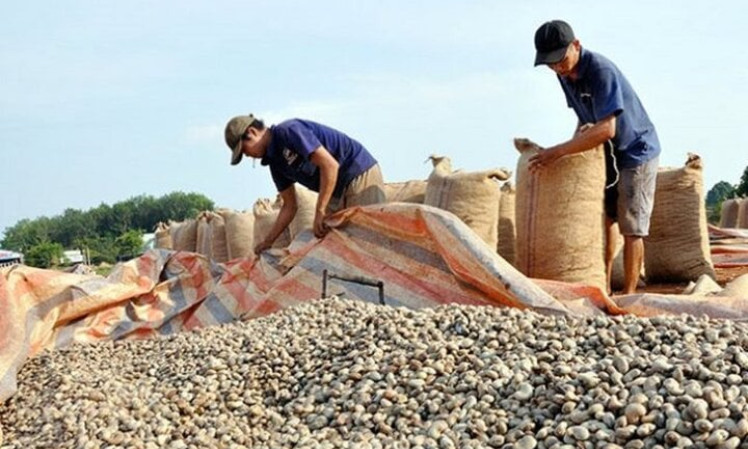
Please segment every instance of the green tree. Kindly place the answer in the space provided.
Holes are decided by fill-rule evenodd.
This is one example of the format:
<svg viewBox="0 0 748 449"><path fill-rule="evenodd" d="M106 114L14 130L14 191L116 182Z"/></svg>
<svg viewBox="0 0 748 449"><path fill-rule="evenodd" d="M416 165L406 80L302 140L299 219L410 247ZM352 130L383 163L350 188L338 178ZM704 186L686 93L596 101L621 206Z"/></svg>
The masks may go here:
<svg viewBox="0 0 748 449"><path fill-rule="evenodd" d="M46 241L33 246L26 251L24 261L27 265L40 268L49 268L58 266L63 255L63 248L60 243Z"/></svg>
<svg viewBox="0 0 748 449"><path fill-rule="evenodd" d="M135 242L122 237L130 231L140 232L144 230L152 231L160 221L166 222L170 220L182 221L188 218L195 218L200 211L214 210L214 203L203 195L195 193L174 192L158 198L146 195L137 196L110 206L103 203L95 208L85 211L68 208L63 214L51 218L43 217L32 220L25 219L6 229L0 246L6 249L25 253L35 246L49 242L59 243L63 248L73 248L88 249L94 263L106 262L113 263L119 258L137 255L141 249L135 250L126 242ZM141 237L137 245L143 245Z"/></svg>
<svg viewBox="0 0 748 449"><path fill-rule="evenodd" d="M720 181L711 188L707 194L706 199L706 203L707 207L714 207L722 203L724 200L733 196L735 192L735 187L727 182L725 181Z"/></svg>
<svg viewBox="0 0 748 449"><path fill-rule="evenodd" d="M740 183L736 186L735 191L736 194L743 197L748 196L748 165L744 171L741 177Z"/></svg>
<svg viewBox="0 0 748 449"><path fill-rule="evenodd" d="M90 263L97 265L101 263L115 263L117 260L117 250L115 244L115 239L109 236L98 236L94 237L86 238L76 242L75 246L84 251L87 251L90 258Z"/></svg>
<svg viewBox="0 0 748 449"><path fill-rule="evenodd" d="M143 233L137 230L128 230L117 238L114 243L115 248L117 252L117 260L127 260L136 257L142 253L143 243Z"/></svg>
<svg viewBox="0 0 748 449"><path fill-rule="evenodd" d="M5 229L4 238L0 244L3 248L14 251L25 252L34 246L50 240L49 235L49 231L51 219L44 217L34 220L24 219L18 222L13 226Z"/></svg>
<svg viewBox="0 0 748 449"><path fill-rule="evenodd" d="M95 235L96 224L91 213L69 208L65 210L62 216L59 216L53 219L54 225L50 233L50 240L58 242L68 249L73 246L74 242L87 237L91 237Z"/></svg>

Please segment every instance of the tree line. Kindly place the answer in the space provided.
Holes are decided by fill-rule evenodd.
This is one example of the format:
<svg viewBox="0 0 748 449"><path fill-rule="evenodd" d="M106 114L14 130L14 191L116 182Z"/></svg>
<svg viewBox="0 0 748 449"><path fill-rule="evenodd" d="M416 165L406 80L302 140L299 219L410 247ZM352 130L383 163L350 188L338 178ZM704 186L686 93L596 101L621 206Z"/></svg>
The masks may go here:
<svg viewBox="0 0 748 449"><path fill-rule="evenodd" d="M99 206L85 211L69 208L60 215L52 217L42 217L35 219L23 219L5 230L3 239L0 243L1 248L24 253L26 265L47 268L59 264L64 249L79 249L87 252L92 264L111 263L138 255L143 243L142 238L144 233L153 231L159 222L178 221L196 217L201 211L214 209L214 202L201 194L193 193L174 192L158 198L147 195L138 196L110 205L103 203Z"/></svg>
<svg viewBox="0 0 748 449"><path fill-rule="evenodd" d="M708 221L715 224L719 223L721 214L722 203L727 199L738 197L748 197L748 167L746 167L742 175L739 183L734 185L725 181L721 181L714 185L709 191L706 196L706 205L708 212Z"/></svg>

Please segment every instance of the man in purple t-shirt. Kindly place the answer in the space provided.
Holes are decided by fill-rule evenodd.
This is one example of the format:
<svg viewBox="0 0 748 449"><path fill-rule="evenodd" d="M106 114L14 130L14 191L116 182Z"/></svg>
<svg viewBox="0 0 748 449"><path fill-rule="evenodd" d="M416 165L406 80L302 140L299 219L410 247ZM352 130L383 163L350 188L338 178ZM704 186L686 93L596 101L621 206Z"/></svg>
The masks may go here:
<svg viewBox="0 0 748 449"><path fill-rule="evenodd" d="M535 65L546 65L555 72L565 94L568 106L573 109L578 118L577 131L572 139L548 148L532 157L529 163L530 170L552 169L554 161L561 157L595 148L608 141L612 147L606 154L607 186L605 193L606 231L606 245L605 258L609 292L612 267L616 246L613 226L617 223L624 240L624 294L635 292L643 261L644 250L643 239L649 232L649 224L653 206L660 145L656 131L641 102L626 78L612 62L603 56L583 48L568 23L560 20L545 22L535 33L536 56Z"/></svg>
<svg viewBox="0 0 748 449"><path fill-rule="evenodd" d="M324 222L325 217L329 214L348 207L381 203L385 201L382 175L377 161L360 143L341 132L321 124L301 119L291 119L268 128L262 121L250 114L231 118L225 127L225 140L232 153L231 164L238 165L244 155L261 160L261 164L269 166L273 180L283 202L278 218L267 236L255 245L255 253L259 253L270 247L292 221L297 209L295 190L294 186L297 182L318 193L313 229L315 236L322 237L327 233L328 229Z"/></svg>

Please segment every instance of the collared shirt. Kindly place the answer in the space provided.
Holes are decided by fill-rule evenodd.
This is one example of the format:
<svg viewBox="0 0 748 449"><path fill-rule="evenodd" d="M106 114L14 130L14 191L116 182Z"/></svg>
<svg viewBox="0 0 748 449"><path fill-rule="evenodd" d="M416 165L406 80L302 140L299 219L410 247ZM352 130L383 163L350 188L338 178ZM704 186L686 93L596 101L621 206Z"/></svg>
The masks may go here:
<svg viewBox="0 0 748 449"><path fill-rule="evenodd" d="M378 163L360 143L341 132L329 127L311 121L299 119L291 119L270 127L271 140L260 164L269 166L274 183L279 193L297 182L314 191L319 192L320 186L320 174L319 167L310 161L312 153L323 145L339 165L337 181L333 194L334 197L341 197L346 186L355 178Z"/></svg>
<svg viewBox="0 0 748 449"><path fill-rule="evenodd" d="M630 168L638 166L652 159L660 154L661 149L656 130L634 90L619 69L609 60L601 55L582 48L577 68L577 80L559 76L558 77L566 97L568 106L573 109L581 123L595 123L612 115L616 115L616 132L613 141L619 168Z"/></svg>

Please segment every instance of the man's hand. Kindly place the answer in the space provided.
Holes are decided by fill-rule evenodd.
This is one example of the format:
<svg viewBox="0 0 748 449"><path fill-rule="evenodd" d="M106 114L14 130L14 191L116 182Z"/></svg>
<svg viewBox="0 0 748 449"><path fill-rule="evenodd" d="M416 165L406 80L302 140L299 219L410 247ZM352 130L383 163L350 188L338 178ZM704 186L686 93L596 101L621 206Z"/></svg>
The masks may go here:
<svg viewBox="0 0 748 449"><path fill-rule="evenodd" d="M324 223L324 219L326 218L326 214L324 212L317 210L314 217L313 229L315 237L320 238L324 237L329 231L329 227Z"/></svg>
<svg viewBox="0 0 748 449"><path fill-rule="evenodd" d="M268 242L267 240L263 240L254 246L254 252L257 256L258 255L267 249L268 249L272 246L272 242Z"/></svg>
<svg viewBox="0 0 748 449"><path fill-rule="evenodd" d="M558 150L552 149L543 149L529 159L528 168L531 173L534 173L541 169L549 166L562 156L560 155Z"/></svg>

